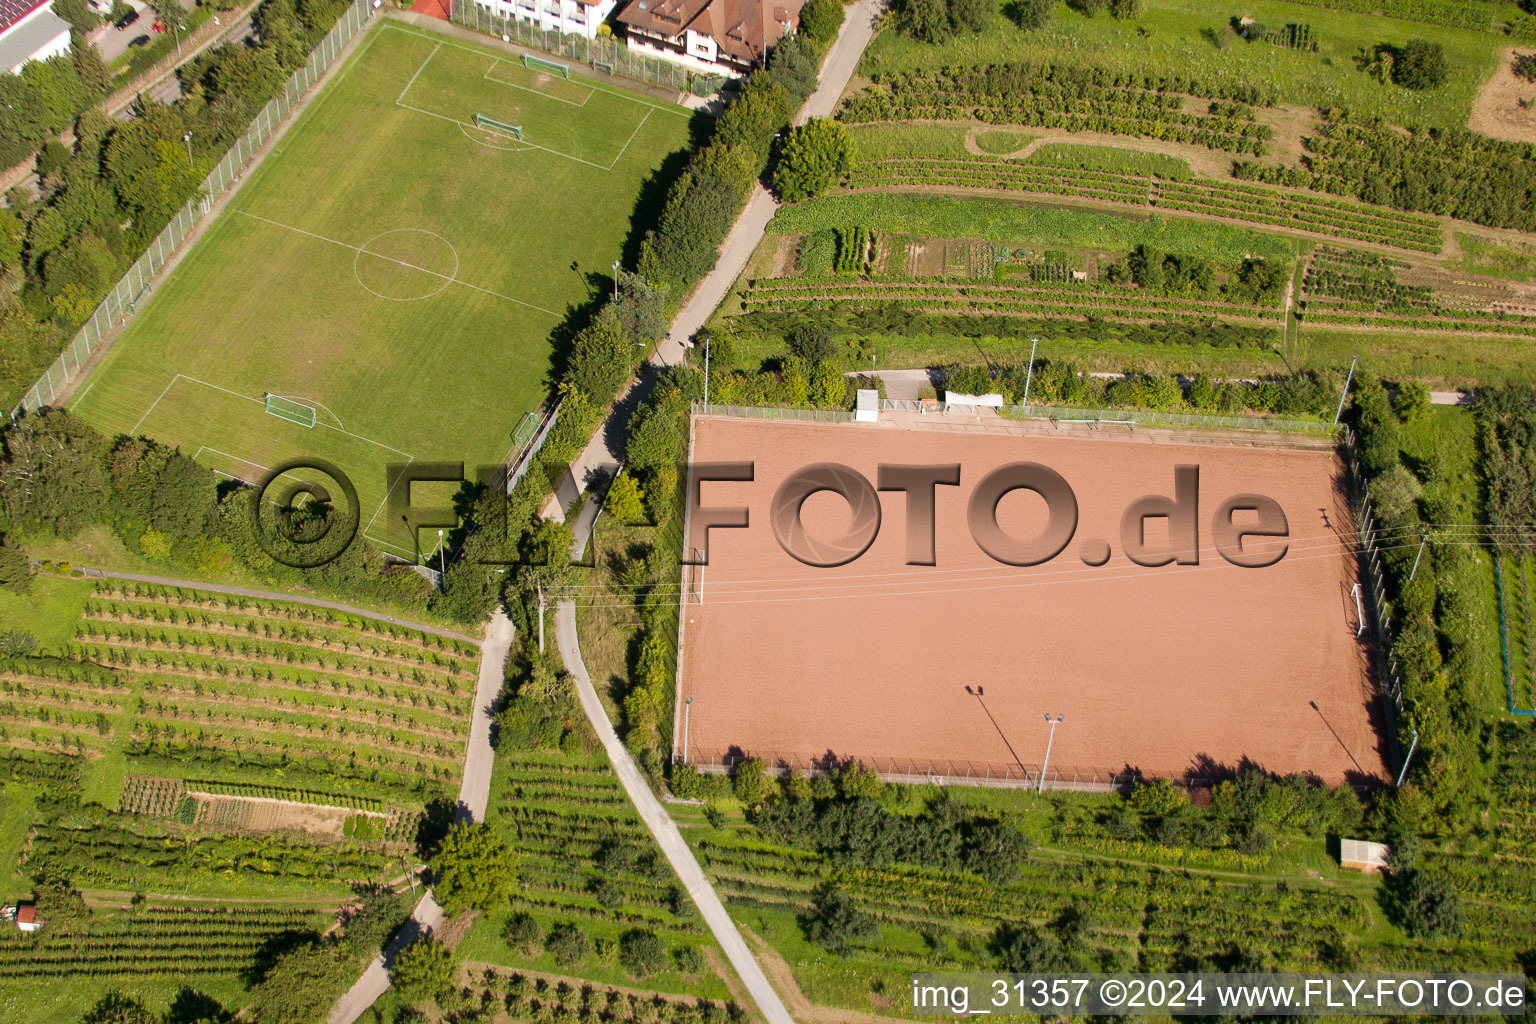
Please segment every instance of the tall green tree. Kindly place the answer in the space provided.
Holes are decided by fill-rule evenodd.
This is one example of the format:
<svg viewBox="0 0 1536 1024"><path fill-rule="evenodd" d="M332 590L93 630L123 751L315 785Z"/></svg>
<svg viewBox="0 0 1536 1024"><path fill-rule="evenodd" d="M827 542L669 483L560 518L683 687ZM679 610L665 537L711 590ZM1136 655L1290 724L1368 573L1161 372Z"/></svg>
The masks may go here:
<svg viewBox="0 0 1536 1024"><path fill-rule="evenodd" d="M774 185L786 202L798 202L826 192L850 170L854 159L854 143L846 125L828 118L814 118L793 129L786 140L774 177Z"/></svg>
<svg viewBox="0 0 1536 1024"><path fill-rule="evenodd" d="M517 882L517 856L487 824L454 824L440 844L429 865L434 879L434 897L447 913L454 915L468 909L492 910L505 903Z"/></svg>
<svg viewBox="0 0 1536 1024"><path fill-rule="evenodd" d="M454 959L452 953L434 937L427 935L417 939L403 950L389 965L390 979L402 1001L409 1005L415 1005L443 995L453 983Z"/></svg>
<svg viewBox="0 0 1536 1024"><path fill-rule="evenodd" d="M799 32L824 49L836 36L844 20L844 9L840 0L807 0L800 13Z"/></svg>

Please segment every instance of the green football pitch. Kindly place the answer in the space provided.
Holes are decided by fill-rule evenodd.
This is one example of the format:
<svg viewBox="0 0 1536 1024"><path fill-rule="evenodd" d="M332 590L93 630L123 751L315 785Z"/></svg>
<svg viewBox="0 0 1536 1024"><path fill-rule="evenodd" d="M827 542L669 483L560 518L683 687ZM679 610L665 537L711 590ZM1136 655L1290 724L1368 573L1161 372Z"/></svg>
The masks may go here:
<svg viewBox="0 0 1536 1024"><path fill-rule="evenodd" d="M468 467L499 464L509 452L517 426L547 393L551 368L550 334L572 307L590 298L589 273L611 274L643 180L686 142L689 111L603 83L530 71L515 57L390 22L376 25L140 313L72 403L74 411L107 432L141 434L175 445L226 476L252 481L289 460L320 458L342 469L356 487L364 535L388 551L410 556L414 538L384 512L386 466L412 461L464 461ZM476 125L476 116L523 128L523 139Z"/></svg>

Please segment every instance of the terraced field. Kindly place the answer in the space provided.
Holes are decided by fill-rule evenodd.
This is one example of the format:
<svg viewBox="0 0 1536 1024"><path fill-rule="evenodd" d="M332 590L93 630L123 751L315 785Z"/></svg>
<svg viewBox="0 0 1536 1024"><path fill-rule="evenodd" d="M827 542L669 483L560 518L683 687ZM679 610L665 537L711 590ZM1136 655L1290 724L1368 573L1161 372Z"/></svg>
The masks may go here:
<svg viewBox="0 0 1536 1024"><path fill-rule="evenodd" d="M1264 226L1290 229L1425 253L1440 253L1443 245L1439 223L1434 218L1316 194L1206 178L1179 180L1152 175L1085 168L1041 152L1026 160L999 160L976 156L883 157L858 161L843 183L852 191L873 191L912 187L997 190L1116 203L1158 210L1204 215Z"/></svg>

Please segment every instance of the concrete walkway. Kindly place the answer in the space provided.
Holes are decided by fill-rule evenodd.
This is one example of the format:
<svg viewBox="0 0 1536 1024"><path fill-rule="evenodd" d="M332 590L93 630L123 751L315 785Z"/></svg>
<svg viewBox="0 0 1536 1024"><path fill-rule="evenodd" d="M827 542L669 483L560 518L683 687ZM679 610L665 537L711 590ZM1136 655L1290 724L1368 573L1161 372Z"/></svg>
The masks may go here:
<svg viewBox="0 0 1536 1024"><path fill-rule="evenodd" d="M481 659L464 769L455 816L457 821L472 822L485 820L494 759L490 738L495 702L504 681L505 664L515 633L513 624L502 608L498 607L489 624L481 648ZM427 891L402 929L330 1011L326 1024L353 1024L390 986L386 964L419 937L431 933L442 926L446 915Z"/></svg>
<svg viewBox="0 0 1536 1024"><path fill-rule="evenodd" d="M790 1014L752 955L672 819L668 816L615 732L585 668L579 646L574 602L560 602L556 614L556 642L565 668L574 675L581 704L598 735L629 798L703 916L705 922L769 1024L793 1024Z"/></svg>
<svg viewBox="0 0 1536 1024"><path fill-rule="evenodd" d="M546 518L564 519L564 512L585 489L599 494L623 462L629 417L655 386L662 368L681 363L695 333L706 323L734 285L760 243L779 204L761 184L754 184L749 200L722 245L716 267L700 281L675 318L667 337L660 343L643 370L616 401L613 410L577 459L573 461L565 478L540 512ZM874 34L876 21L883 8L882 0L862 0L847 10L844 23L823 64L818 87L794 118L799 125L812 116L830 116L852 76L862 53Z"/></svg>
<svg viewBox="0 0 1536 1024"><path fill-rule="evenodd" d="M397 625L440 637L475 644L482 643L472 636L334 601L291 594L198 581L119 572L79 566L75 566L85 577L115 579L164 586L178 587L261 600L273 600L329 609L365 618Z"/></svg>

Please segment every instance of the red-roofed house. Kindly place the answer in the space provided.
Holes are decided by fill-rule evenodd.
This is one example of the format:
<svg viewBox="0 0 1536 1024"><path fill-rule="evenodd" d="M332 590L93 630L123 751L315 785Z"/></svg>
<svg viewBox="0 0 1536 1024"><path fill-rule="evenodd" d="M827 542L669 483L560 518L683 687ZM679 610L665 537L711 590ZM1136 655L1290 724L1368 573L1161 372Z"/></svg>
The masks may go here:
<svg viewBox="0 0 1536 1024"><path fill-rule="evenodd" d="M699 71L736 75L745 74L765 63L769 51L780 39L794 30L804 0L631 0L616 18L625 27L627 40L633 49L679 63Z"/></svg>
<svg viewBox="0 0 1536 1024"><path fill-rule="evenodd" d="M52 0L0 0L0 67L17 74L28 61L41 60L68 53L70 48L70 24L53 12Z"/></svg>
<svg viewBox="0 0 1536 1024"><path fill-rule="evenodd" d="M18 907L15 918L17 928L23 932L35 932L41 929L43 923L37 916L36 907L32 905L23 905Z"/></svg>

